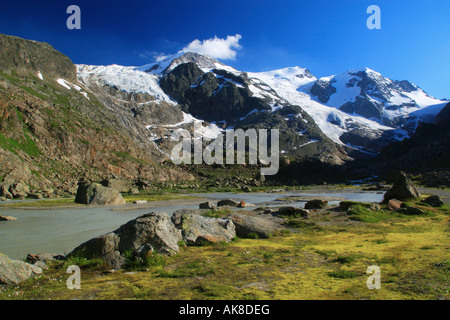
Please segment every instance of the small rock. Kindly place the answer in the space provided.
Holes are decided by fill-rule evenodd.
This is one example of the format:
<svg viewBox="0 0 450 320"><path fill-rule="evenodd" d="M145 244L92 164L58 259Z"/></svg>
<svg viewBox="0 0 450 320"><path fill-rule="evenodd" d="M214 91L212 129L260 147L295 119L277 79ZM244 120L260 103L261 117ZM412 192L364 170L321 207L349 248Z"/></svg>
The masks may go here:
<svg viewBox="0 0 450 320"><path fill-rule="evenodd" d="M289 206L286 206L278 208L278 214L285 215L299 215L303 217L308 217L310 213L310 211L306 209L295 207Z"/></svg>
<svg viewBox="0 0 450 320"><path fill-rule="evenodd" d="M391 211L397 211L403 208L404 208L404 206L403 202L396 199L390 199L388 202L388 209Z"/></svg>
<svg viewBox="0 0 450 320"><path fill-rule="evenodd" d="M13 221L17 220L17 218L10 216L1 216L0 214L0 221Z"/></svg>
<svg viewBox="0 0 450 320"><path fill-rule="evenodd" d="M239 208L243 208L247 207L247 205L245 201L240 201L240 203L238 205Z"/></svg>
<svg viewBox="0 0 450 320"><path fill-rule="evenodd" d="M43 199L43 198L42 194L38 193L28 193L27 196L32 199Z"/></svg>
<svg viewBox="0 0 450 320"><path fill-rule="evenodd" d="M444 202L438 197L440 196L432 195L423 200L422 202L427 204L433 207L440 207L444 205Z"/></svg>
<svg viewBox="0 0 450 320"><path fill-rule="evenodd" d="M147 203L147 200L136 200L132 203L137 204L143 204Z"/></svg>
<svg viewBox="0 0 450 320"><path fill-rule="evenodd" d="M305 203L305 209L321 209L326 207L328 203L328 201L324 200L317 199L315 200L311 200Z"/></svg>
<svg viewBox="0 0 450 320"><path fill-rule="evenodd" d="M66 260L65 256L49 253L45 253L31 254L31 253L27 255L26 261L33 264L37 262L38 261L46 262L48 261L59 260L61 261Z"/></svg>
<svg viewBox="0 0 450 320"><path fill-rule="evenodd" d="M236 201L231 199L222 199L224 200L219 200L217 204L217 206L234 206L234 207L238 206L239 202Z"/></svg>
<svg viewBox="0 0 450 320"><path fill-rule="evenodd" d="M405 213L409 215L422 215L427 214L424 211L416 207L409 206L408 208L407 206Z"/></svg>
<svg viewBox="0 0 450 320"><path fill-rule="evenodd" d="M199 210L200 209L217 210L217 206L213 203L208 201L208 202L201 203L199 206Z"/></svg>
<svg viewBox="0 0 450 320"><path fill-rule="evenodd" d="M48 268L46 264L44 264L46 263L42 261L38 261L33 264L33 265L42 269L43 270L48 270Z"/></svg>

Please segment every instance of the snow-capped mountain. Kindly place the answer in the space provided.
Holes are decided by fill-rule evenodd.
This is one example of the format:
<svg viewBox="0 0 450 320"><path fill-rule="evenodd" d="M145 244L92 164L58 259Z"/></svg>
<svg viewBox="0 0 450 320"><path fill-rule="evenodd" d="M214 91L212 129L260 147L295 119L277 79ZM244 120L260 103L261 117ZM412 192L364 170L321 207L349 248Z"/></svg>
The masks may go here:
<svg viewBox="0 0 450 320"><path fill-rule="evenodd" d="M398 127L411 120L410 114L416 114L415 120L420 119L419 115L424 114L437 114L440 105L441 110L446 103L430 96L417 86L407 81L394 81L383 76L379 73L368 68L359 70L351 70L341 74L321 78L310 87L304 90L313 96L320 102L328 106L339 109L349 114L356 114L376 121L385 125ZM435 106L427 111L422 110L431 106Z"/></svg>
<svg viewBox="0 0 450 320"><path fill-rule="evenodd" d="M208 121L207 128L211 138L211 132L219 133L221 129L258 127L269 128L279 128L282 132L281 148L283 153L294 155L321 157L325 162L327 157L332 157L331 162L348 159L348 155L375 154L389 143L406 138L414 131L418 121L432 121L434 116L443 108L446 102L431 97L418 87L406 81L396 81L388 79L376 72L367 68L349 71L338 75L317 79L306 68L294 67L265 72L243 72L204 55L190 52L181 52L150 64L139 67L77 65L78 80L108 102L109 107L120 109L119 114L131 124L137 118L149 131L150 140L155 142L166 156L171 145L167 143L170 131L181 125L185 126L201 120Z"/></svg>

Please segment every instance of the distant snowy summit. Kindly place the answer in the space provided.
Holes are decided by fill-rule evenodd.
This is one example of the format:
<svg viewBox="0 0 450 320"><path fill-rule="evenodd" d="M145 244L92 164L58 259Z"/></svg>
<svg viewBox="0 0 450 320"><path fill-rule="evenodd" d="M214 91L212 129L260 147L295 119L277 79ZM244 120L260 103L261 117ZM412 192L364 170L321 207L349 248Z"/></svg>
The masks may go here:
<svg viewBox="0 0 450 320"><path fill-rule="evenodd" d="M419 122L433 122L434 118L448 102L431 97L419 87L407 81L391 80L368 68L347 71L343 73L318 79L306 68L292 67L263 72L246 72L238 70L206 55L190 52L181 52L140 67L77 65L78 80L86 85L108 86L127 93L141 93L154 97L156 103L165 103L178 106L186 116L207 121L223 128L278 126L286 131L285 153L296 155L324 153L320 145L332 141L345 150L348 155L354 150L369 154L376 154L387 144L412 136ZM146 127L153 128L153 123L144 123ZM335 152L331 149L324 148L329 152Z"/></svg>
<svg viewBox="0 0 450 320"><path fill-rule="evenodd" d="M409 120L409 116L416 114L415 112L431 106L440 105L442 110L446 102L434 98L430 96L419 87L407 81L395 81L382 76L381 74L368 68L364 68L359 70L350 70L341 74L321 78L310 88L309 93L313 96L320 102L328 106L339 109L349 114L354 114L375 120L385 125L397 127L404 124ZM434 107L430 111L435 114L439 108Z"/></svg>

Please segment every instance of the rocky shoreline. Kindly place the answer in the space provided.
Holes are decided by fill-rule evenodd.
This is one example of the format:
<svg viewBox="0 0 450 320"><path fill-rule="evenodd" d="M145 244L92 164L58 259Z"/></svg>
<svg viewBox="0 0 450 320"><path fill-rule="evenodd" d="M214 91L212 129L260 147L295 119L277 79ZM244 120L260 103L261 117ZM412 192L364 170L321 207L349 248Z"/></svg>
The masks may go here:
<svg viewBox="0 0 450 320"><path fill-rule="evenodd" d="M286 230L299 232L289 226L295 218L297 223L306 223L315 216L330 214L334 210L351 216L360 207L376 212L382 210L402 213L408 215L421 215L426 214L423 210L403 202L410 199L418 199L421 194L406 175L402 174L384 196L384 200L380 203L364 203L352 201L340 201L339 207L331 208L328 204L328 200L320 199L310 199L302 196L292 197L297 201L308 200L303 208L293 206L281 205L277 207L259 207L252 210L241 211L232 209L243 208L251 205L244 202L231 199L222 199L215 203L211 201L199 203L199 209L183 209L175 211L171 218L166 212L151 212L137 217L111 232L87 241L74 249L66 256L45 253L35 254L30 253L27 258L27 262L12 260L2 254L0 266L0 282L12 285L16 285L32 276L40 274L47 268L45 263L52 260L64 260L71 257L82 257L86 259L92 259L99 258L113 269L120 269L124 267L129 259L142 259L153 254L172 255L177 254L182 246L197 246L209 243L232 242L236 237L243 238L269 238L272 234L282 232ZM440 207L445 204L436 194L423 199L421 203L434 207ZM80 190L85 190L86 185L81 185ZM337 197L328 197L333 201Z"/></svg>

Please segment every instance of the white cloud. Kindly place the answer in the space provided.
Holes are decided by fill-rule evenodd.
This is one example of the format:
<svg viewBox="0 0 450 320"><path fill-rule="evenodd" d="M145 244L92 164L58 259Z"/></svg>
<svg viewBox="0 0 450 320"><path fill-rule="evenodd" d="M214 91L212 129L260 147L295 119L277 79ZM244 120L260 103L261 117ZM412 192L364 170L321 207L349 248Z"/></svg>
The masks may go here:
<svg viewBox="0 0 450 320"><path fill-rule="evenodd" d="M237 33L235 36L229 36L225 39L221 39L216 36L214 38L201 41L197 39L193 41L187 46L180 51L184 52L194 52L207 55L215 59L234 60L237 54L236 50L240 49L241 47L238 42L243 37Z"/></svg>

